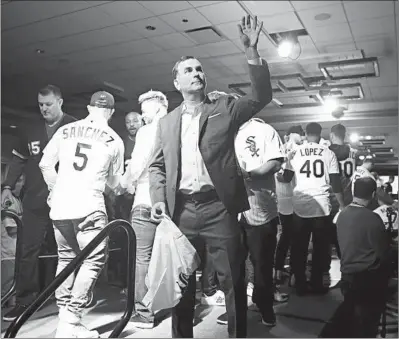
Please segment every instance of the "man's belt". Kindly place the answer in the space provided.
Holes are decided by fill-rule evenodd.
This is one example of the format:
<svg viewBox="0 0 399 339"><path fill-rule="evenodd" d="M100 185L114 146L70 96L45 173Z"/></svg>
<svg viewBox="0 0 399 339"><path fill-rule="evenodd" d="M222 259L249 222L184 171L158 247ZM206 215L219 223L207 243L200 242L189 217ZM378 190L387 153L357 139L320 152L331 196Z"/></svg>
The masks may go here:
<svg viewBox="0 0 399 339"><path fill-rule="evenodd" d="M198 192L190 194L185 194L181 192L179 192L178 197L180 201L185 202L197 202L202 203L210 201L215 199L215 198L219 199L218 194L217 196L216 190L209 190L211 191L202 192Z"/></svg>

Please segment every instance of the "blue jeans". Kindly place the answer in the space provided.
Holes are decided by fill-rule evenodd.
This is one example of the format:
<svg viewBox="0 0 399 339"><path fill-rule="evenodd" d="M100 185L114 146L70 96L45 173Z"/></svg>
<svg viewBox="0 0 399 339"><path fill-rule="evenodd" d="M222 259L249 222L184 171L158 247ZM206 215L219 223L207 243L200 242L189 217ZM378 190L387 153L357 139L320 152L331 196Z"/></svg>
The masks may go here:
<svg viewBox="0 0 399 339"><path fill-rule="evenodd" d="M76 275L76 271L68 277L62 285L55 292L58 307L60 308L60 318L65 316L65 321L72 323L79 323L84 309L89 300L89 296L103 268L106 258L106 252L107 240L104 240L83 262ZM95 212L84 218L68 220L53 220L55 238L58 246L58 258L57 275L103 230L107 223L107 216L102 212Z"/></svg>
<svg viewBox="0 0 399 339"><path fill-rule="evenodd" d="M152 252L157 224L150 220L151 212L151 207L146 205L138 205L132 210L131 223L136 235L137 246L136 255L135 287L135 308L137 313L150 320L154 320L154 314L141 303L148 290L145 280L147 275Z"/></svg>

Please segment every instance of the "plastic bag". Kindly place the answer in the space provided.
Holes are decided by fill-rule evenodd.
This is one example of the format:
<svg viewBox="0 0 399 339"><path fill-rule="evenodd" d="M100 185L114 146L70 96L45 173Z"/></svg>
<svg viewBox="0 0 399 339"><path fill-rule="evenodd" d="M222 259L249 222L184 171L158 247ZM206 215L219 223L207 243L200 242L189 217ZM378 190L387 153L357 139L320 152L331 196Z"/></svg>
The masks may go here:
<svg viewBox="0 0 399 339"><path fill-rule="evenodd" d="M157 227L154 242L153 248L146 281L148 291L141 303L154 312L164 309L172 308L177 305L186 289L189 278L198 268L200 264L200 257L193 246L169 217L165 216Z"/></svg>

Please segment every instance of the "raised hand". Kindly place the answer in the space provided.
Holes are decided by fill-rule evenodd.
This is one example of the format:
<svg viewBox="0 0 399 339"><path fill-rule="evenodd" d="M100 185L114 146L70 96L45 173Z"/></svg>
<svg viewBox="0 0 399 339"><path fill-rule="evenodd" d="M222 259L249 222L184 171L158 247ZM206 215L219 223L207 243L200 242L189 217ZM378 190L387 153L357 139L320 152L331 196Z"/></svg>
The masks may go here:
<svg viewBox="0 0 399 339"><path fill-rule="evenodd" d="M252 47L256 47L258 43L259 37L263 25L263 21L258 24L257 17L258 16L255 16L252 23L251 22L251 17L248 15L246 18L245 15L242 19L241 24L238 24L239 33L241 41L245 49Z"/></svg>

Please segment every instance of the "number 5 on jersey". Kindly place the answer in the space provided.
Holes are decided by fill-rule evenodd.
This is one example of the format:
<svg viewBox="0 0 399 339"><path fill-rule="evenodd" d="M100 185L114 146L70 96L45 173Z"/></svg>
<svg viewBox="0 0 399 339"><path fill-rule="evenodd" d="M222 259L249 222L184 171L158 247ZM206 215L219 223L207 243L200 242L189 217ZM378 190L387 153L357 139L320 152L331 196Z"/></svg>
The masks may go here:
<svg viewBox="0 0 399 339"><path fill-rule="evenodd" d="M85 150L88 150L92 148L92 146L84 143L78 143L76 149L75 153L75 157L80 158L80 164L79 164L76 162L73 163L74 169L78 171L81 171L85 169L87 165L88 161L88 157L86 153L85 154Z"/></svg>

